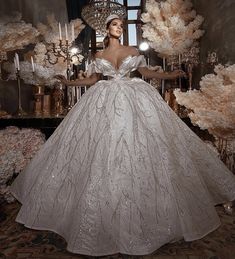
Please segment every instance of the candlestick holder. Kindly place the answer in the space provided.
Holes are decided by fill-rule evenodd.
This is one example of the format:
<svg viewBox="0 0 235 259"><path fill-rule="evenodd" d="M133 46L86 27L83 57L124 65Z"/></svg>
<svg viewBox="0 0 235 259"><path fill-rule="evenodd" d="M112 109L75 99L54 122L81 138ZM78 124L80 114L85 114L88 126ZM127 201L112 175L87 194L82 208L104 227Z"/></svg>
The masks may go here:
<svg viewBox="0 0 235 259"><path fill-rule="evenodd" d="M44 91L44 87L43 85L39 85L37 84L33 86L34 98L34 114L37 118L39 116L40 118L43 114L43 103Z"/></svg>
<svg viewBox="0 0 235 259"><path fill-rule="evenodd" d="M82 48L77 46L75 46L74 42L70 42L66 39L64 43L61 39L58 44L53 43L47 45L47 49L46 56L49 63L54 65L54 64L58 63L60 57L65 63L66 61L66 68L67 80L71 81L71 76L73 75L72 66L74 60L76 60L78 65L81 64L80 57L81 57L80 53L82 52ZM73 89L73 87L65 85L65 92L64 97L65 109L67 112L74 106L75 102L75 93Z"/></svg>
<svg viewBox="0 0 235 259"><path fill-rule="evenodd" d="M63 105L64 99L64 94L63 87L61 83L57 83L59 84L56 84L54 90L53 88L52 96L53 110L53 114L57 117L64 115L64 109Z"/></svg>
<svg viewBox="0 0 235 259"><path fill-rule="evenodd" d="M193 83L192 85L193 79L193 70L200 62L199 56L199 52L200 52L198 47L192 47L189 51L183 54L183 58L186 68L188 75L189 90L193 90Z"/></svg>
<svg viewBox="0 0 235 259"><path fill-rule="evenodd" d="M46 56L46 58L50 64L54 65L59 62L58 61L59 58L62 58L64 62L68 62L70 64L73 60L74 59L79 61L80 59L80 57L79 56L82 50L72 42L70 42L67 40L66 39L64 43L62 40L59 40L59 44L53 43L47 44L46 46L47 50L45 54Z"/></svg>
<svg viewBox="0 0 235 259"><path fill-rule="evenodd" d="M21 117L27 115L27 113L23 110L22 106L21 91L21 85L20 76L20 72L17 68L16 75L17 80L18 92L18 108L15 114L16 116Z"/></svg>

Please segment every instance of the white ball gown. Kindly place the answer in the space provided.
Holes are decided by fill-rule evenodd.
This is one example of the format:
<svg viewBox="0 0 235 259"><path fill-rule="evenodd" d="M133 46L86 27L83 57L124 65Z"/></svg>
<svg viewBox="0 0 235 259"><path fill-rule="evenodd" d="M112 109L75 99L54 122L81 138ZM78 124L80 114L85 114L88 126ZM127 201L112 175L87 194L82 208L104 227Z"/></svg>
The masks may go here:
<svg viewBox="0 0 235 259"><path fill-rule="evenodd" d="M88 90L68 114L27 167L16 179L11 187L12 193L22 204L16 220L29 228L54 231L66 239L68 250L75 253L97 256L119 253L138 255L149 254L165 244L183 238L187 241L199 239L217 228L221 224L214 205L235 199L235 177L209 148L178 117L165 102L155 88L139 78L128 78L129 72L145 65L144 56L127 56L116 70L109 61L97 58L90 66L90 72L97 72L110 77L110 80L100 80Z"/></svg>

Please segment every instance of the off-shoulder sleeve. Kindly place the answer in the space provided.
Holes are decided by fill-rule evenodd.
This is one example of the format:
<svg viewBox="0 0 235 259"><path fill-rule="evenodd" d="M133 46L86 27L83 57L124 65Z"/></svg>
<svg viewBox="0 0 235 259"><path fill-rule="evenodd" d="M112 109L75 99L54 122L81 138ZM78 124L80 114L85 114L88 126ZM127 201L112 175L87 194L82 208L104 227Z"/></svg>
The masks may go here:
<svg viewBox="0 0 235 259"><path fill-rule="evenodd" d="M144 55L140 55L138 56L137 57L137 67L147 67L146 59L145 59Z"/></svg>
<svg viewBox="0 0 235 259"><path fill-rule="evenodd" d="M100 69L98 67L95 61L95 60L91 62L88 66L87 71L87 75L90 76L95 73L102 73Z"/></svg>

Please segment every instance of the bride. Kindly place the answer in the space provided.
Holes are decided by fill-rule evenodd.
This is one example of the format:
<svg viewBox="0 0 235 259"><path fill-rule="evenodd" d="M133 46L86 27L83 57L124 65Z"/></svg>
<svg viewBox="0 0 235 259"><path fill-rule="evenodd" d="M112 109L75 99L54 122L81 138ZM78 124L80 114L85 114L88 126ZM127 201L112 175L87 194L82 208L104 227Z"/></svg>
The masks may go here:
<svg viewBox="0 0 235 259"><path fill-rule="evenodd" d="M112 15L107 18L107 37L105 41L106 49L98 53L89 68L89 77L69 82L61 76L56 77L64 83L77 86L93 85L73 108L23 172L16 179L11 187L11 191L22 204L16 220L29 228L54 231L66 239L68 250L75 253L97 256L119 253L138 255L150 254L163 245L183 238L187 241L198 240L221 225L214 206L235 199L235 177L208 147L184 124L165 102L156 89L141 79L128 77L131 71L137 70L146 78L156 78L171 79L185 75L181 70L170 73L161 73L147 69L144 57L138 54L135 48L123 46L118 42L123 30L123 22L117 15ZM108 76L109 80L100 80L100 74Z"/></svg>

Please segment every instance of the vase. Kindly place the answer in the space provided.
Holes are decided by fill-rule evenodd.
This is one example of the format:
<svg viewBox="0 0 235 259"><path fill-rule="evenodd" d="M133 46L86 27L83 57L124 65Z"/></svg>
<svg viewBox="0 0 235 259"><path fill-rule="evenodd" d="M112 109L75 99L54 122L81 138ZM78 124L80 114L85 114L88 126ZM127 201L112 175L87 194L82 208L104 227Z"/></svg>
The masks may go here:
<svg viewBox="0 0 235 259"><path fill-rule="evenodd" d="M62 85L56 85L52 93L52 99L53 109L53 113L55 116L59 116L64 114L64 91Z"/></svg>
<svg viewBox="0 0 235 259"><path fill-rule="evenodd" d="M44 90L44 86L40 85L34 85L33 89L34 95L34 114L37 116L42 116L43 112L43 100Z"/></svg>
<svg viewBox="0 0 235 259"><path fill-rule="evenodd" d="M43 95L43 109L42 107L43 112L43 116L49 116L51 112L51 96L49 95Z"/></svg>
<svg viewBox="0 0 235 259"><path fill-rule="evenodd" d="M229 169L231 171L235 174L235 141L234 139L230 139L216 138L216 140L215 144L217 149L219 153L220 158L225 164Z"/></svg>

